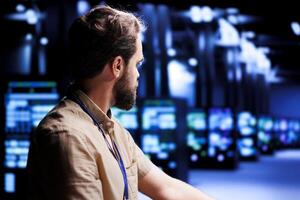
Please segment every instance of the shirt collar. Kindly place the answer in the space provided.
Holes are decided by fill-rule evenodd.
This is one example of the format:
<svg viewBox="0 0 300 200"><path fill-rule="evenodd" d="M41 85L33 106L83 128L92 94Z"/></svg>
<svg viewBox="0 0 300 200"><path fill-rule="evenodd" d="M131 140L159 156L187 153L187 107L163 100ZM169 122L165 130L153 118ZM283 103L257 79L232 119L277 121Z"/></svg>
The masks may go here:
<svg viewBox="0 0 300 200"><path fill-rule="evenodd" d="M113 120L111 118L112 114L110 108L106 114L97 106L95 102L92 101L83 91L79 90L75 90L74 93L84 104L95 118L99 124L102 125L102 126L105 131L105 133L109 133L110 134L113 132L114 124Z"/></svg>

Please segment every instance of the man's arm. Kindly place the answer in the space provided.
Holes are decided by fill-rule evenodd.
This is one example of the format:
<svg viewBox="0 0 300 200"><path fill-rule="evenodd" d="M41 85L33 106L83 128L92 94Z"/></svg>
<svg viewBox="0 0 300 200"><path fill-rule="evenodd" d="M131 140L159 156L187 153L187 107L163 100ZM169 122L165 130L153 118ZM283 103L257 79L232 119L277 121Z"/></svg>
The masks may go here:
<svg viewBox="0 0 300 200"><path fill-rule="evenodd" d="M213 198L205 194L199 190L193 187L186 183L174 178L172 178L155 166L153 166L151 170L143 177L139 181L139 190L143 193L155 200L166 200L170 199L175 200L213 200Z"/></svg>
<svg viewBox="0 0 300 200"><path fill-rule="evenodd" d="M74 130L64 130L53 132L47 130L49 129L41 129L32 140L28 162L28 170L30 182L30 193L31 199L44 199L67 200L79 199L84 200L98 200L103 199L101 180L97 176L97 171L93 155L89 151L85 141L81 136L80 138L81 133Z"/></svg>

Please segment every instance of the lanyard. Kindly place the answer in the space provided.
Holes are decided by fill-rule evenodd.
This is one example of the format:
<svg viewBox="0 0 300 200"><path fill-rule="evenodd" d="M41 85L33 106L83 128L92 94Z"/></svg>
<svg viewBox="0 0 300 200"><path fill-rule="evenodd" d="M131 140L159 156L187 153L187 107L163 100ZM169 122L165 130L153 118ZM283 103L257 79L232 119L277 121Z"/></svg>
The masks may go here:
<svg viewBox="0 0 300 200"><path fill-rule="evenodd" d="M75 97L75 95L69 95L68 98L78 104L84 112L85 112L90 116L94 123L98 128L98 129L103 136L108 148L118 163L119 166L122 173L123 180L124 182L124 190L123 199L127 200L129 199L128 188L128 182L125 168L124 163L122 159L119 151L116 144L112 138L111 139L113 147L110 145L105 135L105 133L102 127L102 124L99 124L95 117L89 110L86 106L79 98ZM115 152L114 150L115 148Z"/></svg>

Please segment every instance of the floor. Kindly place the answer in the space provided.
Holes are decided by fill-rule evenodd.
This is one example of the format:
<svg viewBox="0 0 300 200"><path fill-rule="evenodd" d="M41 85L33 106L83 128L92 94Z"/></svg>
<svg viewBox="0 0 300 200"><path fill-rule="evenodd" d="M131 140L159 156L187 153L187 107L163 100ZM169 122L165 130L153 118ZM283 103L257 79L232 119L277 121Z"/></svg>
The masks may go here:
<svg viewBox="0 0 300 200"><path fill-rule="evenodd" d="M274 156L261 156L259 162L241 162L238 169L233 171L223 170L193 170L189 172L189 183L214 197L219 200L295 200L300 200L300 150L285 150L276 153ZM139 200L148 200L149 198L139 193Z"/></svg>

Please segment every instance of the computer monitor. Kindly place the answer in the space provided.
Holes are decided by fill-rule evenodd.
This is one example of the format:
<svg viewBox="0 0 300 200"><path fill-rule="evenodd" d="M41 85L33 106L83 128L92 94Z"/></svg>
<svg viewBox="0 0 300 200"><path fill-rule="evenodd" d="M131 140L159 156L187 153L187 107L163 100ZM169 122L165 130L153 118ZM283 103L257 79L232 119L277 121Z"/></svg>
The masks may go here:
<svg viewBox="0 0 300 200"><path fill-rule="evenodd" d="M296 119L289 119L288 124L288 128L287 143L288 147L297 147L298 144L300 140L300 121Z"/></svg>
<svg viewBox="0 0 300 200"><path fill-rule="evenodd" d="M188 112L187 117L187 122L188 128L192 130L203 131L207 129L206 114L204 110L202 109L192 109Z"/></svg>
<svg viewBox="0 0 300 200"><path fill-rule="evenodd" d="M300 148L300 120L298 119L294 119L293 131L296 135L296 141L294 147L296 148Z"/></svg>
<svg viewBox="0 0 300 200"><path fill-rule="evenodd" d="M8 139L6 140L5 141L5 158L4 167L6 168L10 168L14 169L19 168L25 168L27 163L28 154L29 148L30 143L29 140L12 139Z"/></svg>
<svg viewBox="0 0 300 200"><path fill-rule="evenodd" d="M274 124L272 117L264 116L260 116L258 120L257 127L258 125L258 130L261 131L266 131L268 132L273 130Z"/></svg>
<svg viewBox="0 0 300 200"><path fill-rule="evenodd" d="M136 106L135 106L128 111L122 110L118 108L114 107L111 110L114 117L121 123L123 127L129 130L136 130L139 128L137 112L138 112L138 110Z"/></svg>
<svg viewBox="0 0 300 200"><path fill-rule="evenodd" d="M276 148L292 148L297 146L297 142L299 141L300 123L298 120L291 118L284 118L280 117L282 118L276 118L274 121L274 128L275 142Z"/></svg>
<svg viewBox="0 0 300 200"><path fill-rule="evenodd" d="M147 100L143 108L141 108L142 124L142 128L143 132L142 137L142 147L143 151L147 154L155 154L155 157L160 160L167 160L171 157L169 153L175 150L177 145L175 142L174 133L176 129L177 124L176 119L176 108L175 104L171 101L165 101L161 100L151 101ZM172 166L172 164L169 165Z"/></svg>
<svg viewBox="0 0 300 200"><path fill-rule="evenodd" d="M263 115L258 117L257 129L258 133L258 145L261 152L261 153L266 154L272 154L274 150L274 138L273 134L274 122L272 117Z"/></svg>
<svg viewBox="0 0 300 200"><path fill-rule="evenodd" d="M232 110L230 108L222 107L212 107L214 108L209 108L208 113L208 126L209 130L208 137L208 156L212 162L214 166L213 167L217 166L221 166L225 168L235 168L237 164L236 160L237 156L236 145L236 136L234 133L234 118Z"/></svg>
<svg viewBox="0 0 300 200"><path fill-rule="evenodd" d="M204 109L198 108L190 108L187 114L187 126L188 130L187 135L187 143L189 155L189 166L193 168L201 168L202 166L201 164L205 162L205 158L207 157L207 147L208 143L207 138L207 115Z"/></svg>
<svg viewBox="0 0 300 200"><path fill-rule="evenodd" d="M30 134L43 118L55 105L58 101L59 97L57 90L57 86L56 82L50 81L10 81L7 85L7 90L4 101L5 105L5 146L4 144L5 152L4 168L26 168L27 156L29 146Z"/></svg>
<svg viewBox="0 0 300 200"><path fill-rule="evenodd" d="M157 105L153 106L147 105L143 108L142 113L142 126L143 130L172 130L176 129L176 109L175 105L169 105L171 104L167 105ZM160 102L161 104L164 102Z"/></svg>
<svg viewBox="0 0 300 200"><path fill-rule="evenodd" d="M288 126L288 130L291 130L296 132L300 132L300 120L295 119L291 119L290 121L289 119Z"/></svg>
<svg viewBox="0 0 300 200"><path fill-rule="evenodd" d="M237 127L239 131L239 132L242 136L246 136L255 135L256 133L256 120L255 116L250 113L250 112L245 111L238 113L237 122Z"/></svg>
<svg viewBox="0 0 300 200"><path fill-rule="evenodd" d="M210 108L209 111L209 130L213 131L216 130L225 131L229 131L233 130L234 126L233 115L232 110L229 108Z"/></svg>
<svg viewBox="0 0 300 200"><path fill-rule="evenodd" d="M283 148L287 146L288 144L288 136L289 120L286 118L280 117L276 117L278 118L274 118L273 129L274 136L275 148Z"/></svg>
<svg viewBox="0 0 300 200"><path fill-rule="evenodd" d="M53 108L58 101L59 95L57 91L57 86L55 82L49 81L12 81L8 83L7 92L5 96L5 130L6 134L14 134L21 135L30 134L32 131L46 114L49 111Z"/></svg>
<svg viewBox="0 0 300 200"><path fill-rule="evenodd" d="M14 194L20 194L24 192L21 186L27 183L27 181L24 177L27 161L30 143L31 134L48 112L58 103L59 95L57 88L57 83L53 81L36 80L26 78L26 80L8 81L5 83L4 100L4 133L3 140L4 154L3 159L4 184L3 182L5 196L7 196L7 199L14 198Z"/></svg>
<svg viewBox="0 0 300 200"><path fill-rule="evenodd" d="M187 160L184 161L187 156L185 148L186 144L185 136L186 130L186 118L185 101L177 99L145 99L140 101L140 105L139 110L140 110L141 138L141 147L144 153L158 166L170 175L185 180L187 176Z"/></svg>
<svg viewBox="0 0 300 200"><path fill-rule="evenodd" d="M288 131L289 125L289 120L286 118L275 118L274 120L273 127L273 131L278 132L284 132Z"/></svg>
<svg viewBox="0 0 300 200"><path fill-rule="evenodd" d="M256 123L256 119L254 115L253 116L251 112L245 111L243 111L238 113L237 117L237 121L238 141L238 146L239 154L241 159L253 159L253 160L257 159L257 138Z"/></svg>

